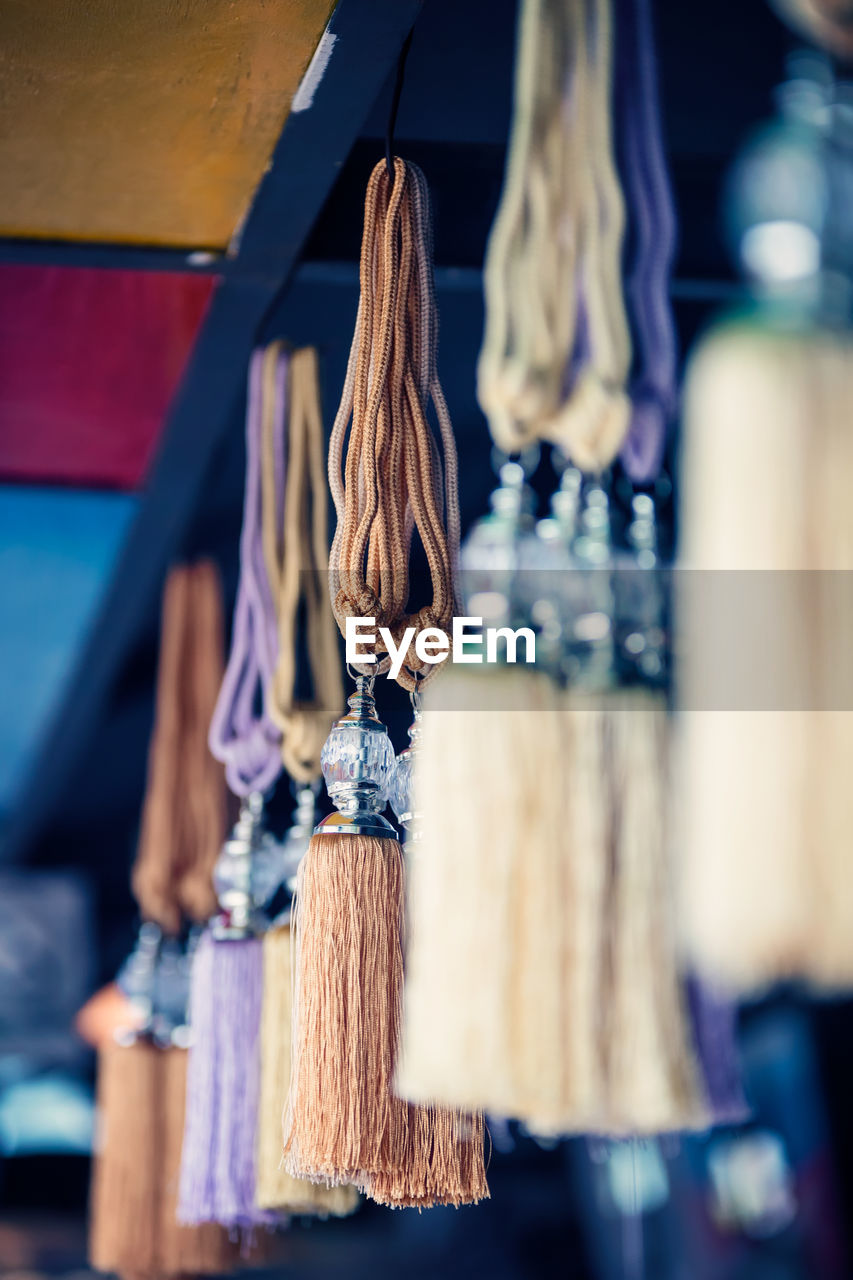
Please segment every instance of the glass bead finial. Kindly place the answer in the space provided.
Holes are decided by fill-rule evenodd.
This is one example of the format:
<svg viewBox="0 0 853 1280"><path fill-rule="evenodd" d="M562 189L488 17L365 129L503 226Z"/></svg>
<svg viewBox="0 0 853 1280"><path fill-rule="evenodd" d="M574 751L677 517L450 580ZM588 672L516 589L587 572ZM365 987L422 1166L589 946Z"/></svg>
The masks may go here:
<svg viewBox="0 0 853 1280"><path fill-rule="evenodd" d="M321 755L321 766L329 795L338 812L329 816L316 829L317 833L358 834L397 838L393 828L381 815L387 803L388 784L395 760L394 750L386 729L376 714L372 677L357 676L355 692L348 699L349 711L332 728Z"/></svg>

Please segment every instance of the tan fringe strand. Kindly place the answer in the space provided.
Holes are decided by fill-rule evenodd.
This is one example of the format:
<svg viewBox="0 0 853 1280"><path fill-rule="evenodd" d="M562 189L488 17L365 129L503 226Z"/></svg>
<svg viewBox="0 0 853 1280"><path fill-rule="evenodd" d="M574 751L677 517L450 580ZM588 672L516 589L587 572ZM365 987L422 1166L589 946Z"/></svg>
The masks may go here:
<svg viewBox="0 0 853 1280"><path fill-rule="evenodd" d="M282 1164L282 1118L290 1084L291 1064L292 969L291 962L291 929L287 925L270 929L263 938L264 970L261 1046L261 1085L258 1130L258 1152L256 1196L259 1207L299 1214L343 1217L355 1211L359 1201L357 1190L349 1186L328 1187L308 1180L291 1176Z"/></svg>
<svg viewBox="0 0 853 1280"><path fill-rule="evenodd" d="M151 1275L157 1270L157 1219L158 1131L152 1120L157 1104L157 1052L151 1045L139 1042L127 1047L111 1044L101 1050L98 1057L96 1152L91 1193L89 1252L91 1264L98 1271Z"/></svg>
<svg viewBox="0 0 853 1280"><path fill-rule="evenodd" d="M393 1094L394 1067L400 1028L403 973L403 860L399 844L389 839L315 834L300 869L294 912L296 967L292 1077L284 1128L285 1166L291 1174L335 1184L353 1183L375 1200L401 1207L465 1203L486 1197L482 1123L438 1107L409 1106Z"/></svg>
<svg viewBox="0 0 853 1280"><path fill-rule="evenodd" d="M403 885L399 846L392 840L322 834L313 836L300 868L293 913L297 944L292 1077L285 1129L286 1166L293 1175L324 1179L331 1184L352 1183L361 1175L392 1171L397 1165L405 1138L402 1109L394 1106L391 1089L402 977L400 929Z"/></svg>
<svg viewBox="0 0 853 1280"><path fill-rule="evenodd" d="M157 1277L184 1274L223 1274L235 1269L239 1251L220 1227L180 1228L176 1220L177 1177L182 1139L187 1052L179 1049L162 1049L141 1039L130 1046L111 1043L99 1052L97 1157L93 1179L89 1260L95 1269L131 1277Z"/></svg>
<svg viewBox="0 0 853 1280"><path fill-rule="evenodd" d="M675 951L673 885L670 869L667 823L669 756L668 721L664 696L642 691L628 691L612 696L608 725L614 832L614 889L610 927L609 982L605 1004L607 1061L608 1129L652 1134L671 1128L676 1118L686 1127L704 1127L709 1118L702 1096Z"/></svg>

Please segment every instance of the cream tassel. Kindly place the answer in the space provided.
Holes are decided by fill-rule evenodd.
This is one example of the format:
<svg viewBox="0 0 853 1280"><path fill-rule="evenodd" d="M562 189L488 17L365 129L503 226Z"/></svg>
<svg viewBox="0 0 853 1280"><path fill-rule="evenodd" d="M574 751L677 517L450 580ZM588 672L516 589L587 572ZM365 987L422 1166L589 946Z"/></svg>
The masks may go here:
<svg viewBox="0 0 853 1280"><path fill-rule="evenodd" d="M655 1133L675 1127L703 1127L709 1119L701 1094L684 995L676 960L668 835L666 828L669 736L664 696L638 689L613 695L607 716L612 794L614 869L610 926L609 997L605 1002L609 1128L630 1133Z"/></svg>
<svg viewBox="0 0 853 1280"><path fill-rule="evenodd" d="M831 989L853 984L853 900L848 873L853 797L844 764L853 750L853 712L845 686L853 622L836 573L853 567L853 511L847 491L853 463L849 410L853 389L853 352L849 341L831 334L779 334L740 324L713 333L693 359L687 388L683 486L683 558L688 569L724 571L698 575L704 590L691 592L681 612L682 808L679 846L683 849L682 900L685 941L695 963L712 977L741 990L754 991L776 980L799 976ZM731 570L755 570L742 579Z"/></svg>
<svg viewBox="0 0 853 1280"><path fill-rule="evenodd" d="M403 1055L397 1084L405 1095L518 1117L537 1133L657 1131L702 1126L707 1119L689 1039L666 904L665 784L666 720L662 703L651 693L562 694L542 675L503 671L467 676L449 671L429 697L442 714L425 714L417 777L418 807L424 814L423 850L412 866Z"/></svg>

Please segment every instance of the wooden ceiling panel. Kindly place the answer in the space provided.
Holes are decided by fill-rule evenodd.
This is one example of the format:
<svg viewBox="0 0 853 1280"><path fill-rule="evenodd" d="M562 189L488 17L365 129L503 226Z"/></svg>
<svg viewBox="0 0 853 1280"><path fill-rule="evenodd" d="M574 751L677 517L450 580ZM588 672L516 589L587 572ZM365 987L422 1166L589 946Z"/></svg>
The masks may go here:
<svg viewBox="0 0 853 1280"><path fill-rule="evenodd" d="M295 92L333 8L331 0L31 0L0 0L0 236L123 242L215 249L225 248L243 216L268 161Z"/></svg>

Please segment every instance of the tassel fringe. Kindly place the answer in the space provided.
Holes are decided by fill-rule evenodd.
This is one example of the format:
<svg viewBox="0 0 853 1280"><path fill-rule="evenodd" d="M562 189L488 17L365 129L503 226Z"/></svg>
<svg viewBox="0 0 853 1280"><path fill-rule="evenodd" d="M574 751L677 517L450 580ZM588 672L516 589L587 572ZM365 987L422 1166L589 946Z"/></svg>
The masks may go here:
<svg viewBox="0 0 853 1280"><path fill-rule="evenodd" d="M677 785L682 801L679 840L682 855L681 902L685 947L698 970L728 989L756 993L774 981L801 978L828 990L853 987L853 896L849 874L849 833L853 824L853 794L845 767L853 752L853 722L848 679L853 616L843 584L853 564L853 512L848 491L853 462L849 409L853 387L853 350L849 341L829 334L780 334L738 324L716 331L693 358L686 393L686 435L683 462L683 557L691 569L721 571L685 575L703 580L703 588L682 607L680 693L683 770ZM734 594L747 582L751 599Z"/></svg>
<svg viewBox="0 0 853 1280"><path fill-rule="evenodd" d="M261 1085L258 1140L258 1166L256 1196L258 1207L295 1214L343 1217L355 1212L359 1202L357 1190L349 1186L327 1187L309 1180L292 1177L282 1165L282 1117L290 1083L292 994L291 935L289 926L269 929L263 940L264 970L261 1045Z"/></svg>
<svg viewBox="0 0 853 1280"><path fill-rule="evenodd" d="M487 1195L482 1145L482 1123L439 1108L410 1106L393 1095L394 1064L400 1028L402 985L403 861L397 841L315 834L301 866L294 910L296 968L293 1071L284 1128L285 1168L293 1175L336 1185L350 1182L381 1203L399 1205L461 1204Z"/></svg>
<svg viewBox="0 0 853 1280"><path fill-rule="evenodd" d="M437 690L442 714L424 715L417 787L425 834L409 880L410 923L403 1051L398 1083L404 1096L515 1116L541 1135L577 1132L641 1133L701 1126L707 1122L674 953L664 826L667 736L665 709L654 696L639 692L590 697L560 694L546 677L525 673L489 672L472 677L447 674Z"/></svg>

